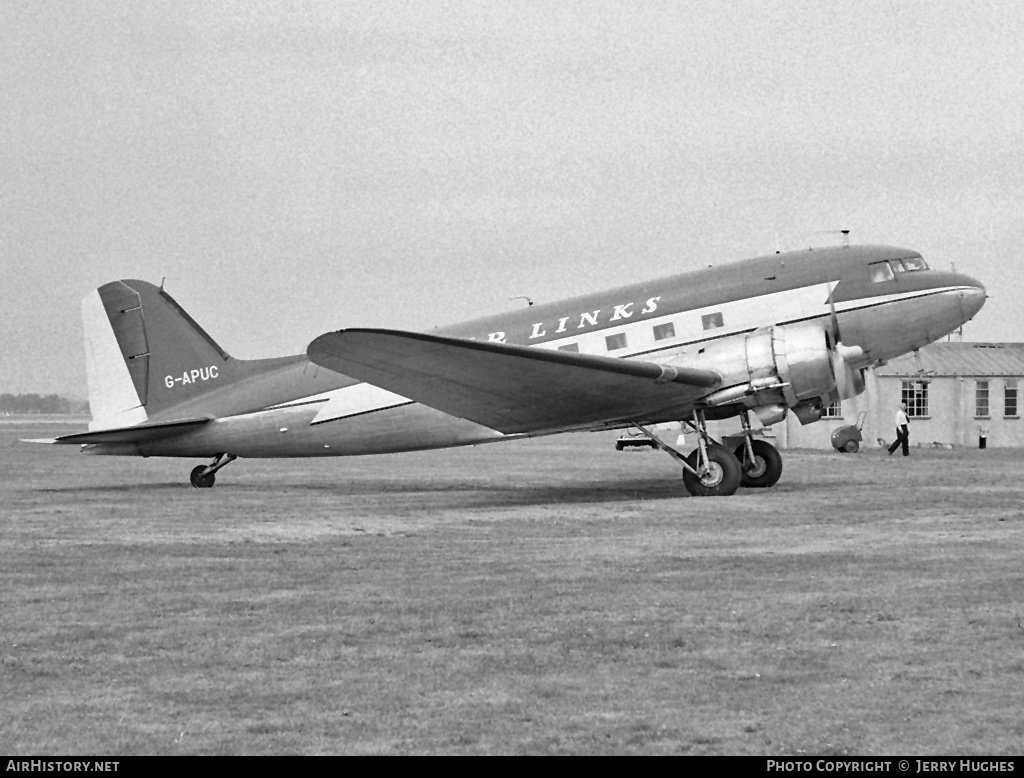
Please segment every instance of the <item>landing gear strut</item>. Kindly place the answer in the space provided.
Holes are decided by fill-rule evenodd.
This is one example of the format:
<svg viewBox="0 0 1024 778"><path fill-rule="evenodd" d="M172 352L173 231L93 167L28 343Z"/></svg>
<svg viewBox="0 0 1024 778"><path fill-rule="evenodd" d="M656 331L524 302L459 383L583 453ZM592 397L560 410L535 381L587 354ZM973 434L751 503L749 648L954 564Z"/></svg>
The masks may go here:
<svg viewBox="0 0 1024 778"><path fill-rule="evenodd" d="M236 455L222 453L216 455L212 463L207 466L197 466L191 471L190 480L193 487L198 488L209 488L213 486L215 482L215 473L220 469L237 458Z"/></svg>
<svg viewBox="0 0 1024 778"><path fill-rule="evenodd" d="M742 475L740 464L735 455L723 446L713 441L707 433L703 411L694 411L694 422L688 422L698 433L698 447L687 457L657 437L654 433L642 426L636 425L643 433L656 442L659 448L667 453L683 465L683 483L692 496L728 496L734 494L740 486Z"/></svg>
<svg viewBox="0 0 1024 778"><path fill-rule="evenodd" d="M744 411L740 415L744 436L744 443L736 448L735 457L740 462L742 471L741 486L756 488L769 488L779 480L782 470L782 459L777 449L765 440L756 440L752 438L748 412Z"/></svg>

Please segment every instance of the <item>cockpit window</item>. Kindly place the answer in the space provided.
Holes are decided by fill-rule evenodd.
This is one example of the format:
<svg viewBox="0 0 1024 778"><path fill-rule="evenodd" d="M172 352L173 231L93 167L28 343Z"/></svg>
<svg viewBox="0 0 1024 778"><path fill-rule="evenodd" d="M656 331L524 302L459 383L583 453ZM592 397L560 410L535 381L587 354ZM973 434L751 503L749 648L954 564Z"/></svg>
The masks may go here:
<svg viewBox="0 0 1024 778"><path fill-rule="evenodd" d="M908 257L869 264L870 277L872 282L879 283L892 280L896 273L911 272L928 269L927 263L920 257Z"/></svg>
<svg viewBox="0 0 1024 778"><path fill-rule="evenodd" d="M892 280L894 277L892 270L886 261L870 264L869 266L871 282L879 283Z"/></svg>

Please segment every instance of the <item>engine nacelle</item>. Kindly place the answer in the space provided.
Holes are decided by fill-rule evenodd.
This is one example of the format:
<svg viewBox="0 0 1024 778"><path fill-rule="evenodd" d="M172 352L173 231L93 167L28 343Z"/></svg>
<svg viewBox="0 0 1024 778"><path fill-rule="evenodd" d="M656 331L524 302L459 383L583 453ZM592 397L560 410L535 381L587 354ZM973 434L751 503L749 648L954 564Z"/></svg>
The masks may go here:
<svg viewBox="0 0 1024 778"><path fill-rule="evenodd" d="M708 406L739 404L751 409L773 406L787 407L825 405L837 399L851 397L864 391L863 372L849 367L849 360L857 357L860 350L839 345L837 349L832 348L827 331L816 323L777 326L723 339L708 345L698 351L673 360L672 364L713 369L723 376L722 388L704 398Z"/></svg>

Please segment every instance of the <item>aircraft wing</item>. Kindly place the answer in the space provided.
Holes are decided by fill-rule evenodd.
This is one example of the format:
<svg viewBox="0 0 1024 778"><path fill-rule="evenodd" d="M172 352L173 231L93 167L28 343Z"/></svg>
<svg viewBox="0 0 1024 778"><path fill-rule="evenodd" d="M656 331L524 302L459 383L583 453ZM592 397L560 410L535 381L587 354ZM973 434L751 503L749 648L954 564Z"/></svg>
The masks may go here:
<svg viewBox="0 0 1024 778"><path fill-rule="evenodd" d="M197 418L184 420L140 425L129 427L93 431L62 436L47 442L58 444L134 443L146 443L190 431L210 422L210 418Z"/></svg>
<svg viewBox="0 0 1024 778"><path fill-rule="evenodd" d="M608 422L644 419L677 407L687 413L692 402L720 384L722 378L713 371L694 368L674 368L650 362L390 330L352 329L323 334L311 343L306 352L313 363L375 385L441 411L508 434L579 428Z"/></svg>

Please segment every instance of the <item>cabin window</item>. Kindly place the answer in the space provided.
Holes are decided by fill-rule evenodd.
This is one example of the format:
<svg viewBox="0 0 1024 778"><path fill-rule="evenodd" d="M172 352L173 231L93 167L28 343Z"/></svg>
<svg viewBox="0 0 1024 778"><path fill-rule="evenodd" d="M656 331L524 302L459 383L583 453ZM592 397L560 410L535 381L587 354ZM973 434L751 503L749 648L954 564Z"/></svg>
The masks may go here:
<svg viewBox="0 0 1024 778"><path fill-rule="evenodd" d="M870 275L871 281L878 283L893 280L894 276L892 270L887 262L883 261L869 265Z"/></svg>
<svg viewBox="0 0 1024 778"><path fill-rule="evenodd" d="M824 409L823 418L843 418L842 408L840 400L835 402L831 403Z"/></svg>
<svg viewBox="0 0 1024 778"><path fill-rule="evenodd" d="M704 330L709 330L724 327L723 316L721 312L714 312L716 313L707 314L702 316L702 325Z"/></svg>
<svg viewBox="0 0 1024 778"><path fill-rule="evenodd" d="M908 257L901 260L907 271L927 270L929 268L922 257Z"/></svg>
<svg viewBox="0 0 1024 778"><path fill-rule="evenodd" d="M1004 383L1004 416L1014 418L1018 416L1017 393L1017 379L1006 379Z"/></svg>
<svg viewBox="0 0 1024 778"><path fill-rule="evenodd" d="M572 343L564 345L558 347L558 350L570 352L579 352L579 343Z"/></svg>
<svg viewBox="0 0 1024 778"><path fill-rule="evenodd" d="M901 401L907 405L907 414L909 418L925 418L929 417L928 408L928 382L922 381L902 381Z"/></svg>
<svg viewBox="0 0 1024 778"><path fill-rule="evenodd" d="M626 337L625 333L617 333L619 334L610 335L605 338L606 342L607 350L610 351L626 348Z"/></svg>
<svg viewBox="0 0 1024 778"><path fill-rule="evenodd" d="M981 418L985 418L989 417L989 381L978 380L976 383L976 404L975 417Z"/></svg>
<svg viewBox="0 0 1024 778"><path fill-rule="evenodd" d="M654 340L660 340L675 338L674 324L670 322L654 326L653 328Z"/></svg>

